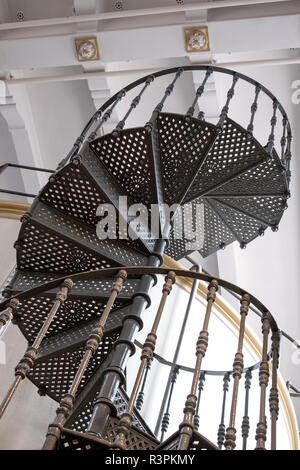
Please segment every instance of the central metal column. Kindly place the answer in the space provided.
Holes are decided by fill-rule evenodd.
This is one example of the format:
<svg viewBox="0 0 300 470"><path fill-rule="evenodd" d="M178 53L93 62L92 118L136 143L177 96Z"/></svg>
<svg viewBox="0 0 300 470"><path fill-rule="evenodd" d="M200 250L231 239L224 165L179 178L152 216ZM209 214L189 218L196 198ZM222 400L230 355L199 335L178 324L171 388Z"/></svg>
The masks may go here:
<svg viewBox="0 0 300 470"><path fill-rule="evenodd" d="M149 293L156 279L151 275L145 275L141 277L138 289L133 298L131 313L124 318L122 329L119 339L114 344L113 350L110 354L110 359L108 367L104 371L102 377L102 381L97 399L95 403L93 413L87 431L90 434L103 437L109 417L116 414L116 408L113 402L119 387L125 382L124 369L130 355L134 354L135 348L133 341L136 331L141 329L143 325L141 317L145 309L151 304ZM148 266L159 267L163 261L162 255L168 241L161 239L156 241L154 252L148 259Z"/></svg>

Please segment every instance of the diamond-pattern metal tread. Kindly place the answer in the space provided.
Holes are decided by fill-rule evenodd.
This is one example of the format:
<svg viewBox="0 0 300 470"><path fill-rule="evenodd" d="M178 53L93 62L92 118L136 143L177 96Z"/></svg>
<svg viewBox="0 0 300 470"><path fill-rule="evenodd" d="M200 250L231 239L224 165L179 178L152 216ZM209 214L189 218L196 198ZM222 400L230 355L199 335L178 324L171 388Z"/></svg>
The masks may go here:
<svg viewBox="0 0 300 470"><path fill-rule="evenodd" d="M94 231L98 220L96 213L100 204L113 204L118 213L119 201L119 196L124 195L114 182L104 167L94 154L88 147L82 151L82 155L78 156L70 163L55 174L50 177L49 181L40 193L39 198L42 202L58 210L63 213L73 217L94 228ZM121 243L137 250L146 255L150 252L151 245L138 239L134 240L127 239L127 232L119 231L119 225L117 222L117 235L122 239Z"/></svg>
<svg viewBox="0 0 300 470"><path fill-rule="evenodd" d="M205 450L219 450L217 446L206 438L203 435L196 431L194 431L189 445L188 450L192 451ZM180 433L181 432L177 431L159 445L156 450L159 451L163 451L178 450L180 437Z"/></svg>
<svg viewBox="0 0 300 470"><path fill-rule="evenodd" d="M110 134L104 136L97 139L91 143L91 148L126 194L131 196L132 201L136 203L142 203L149 207L153 203L157 203L156 184L151 135L144 127L128 129L120 131L117 136Z"/></svg>
<svg viewBox="0 0 300 470"><path fill-rule="evenodd" d="M91 332L96 328L99 321L99 315L95 314L88 317L82 322L78 322L73 326L69 326L67 329L59 328L51 334L45 337L39 349L36 359L36 363L43 362L49 357L55 356L70 349L73 350L85 345L86 342ZM107 320L105 327L105 332L114 331L122 326L122 322L125 316L130 313L129 306L122 306L111 311Z"/></svg>
<svg viewBox="0 0 300 470"><path fill-rule="evenodd" d="M50 230L54 227L55 233L61 235L64 239L66 238L75 243L103 256L119 265L143 265L148 261L146 256L127 246L122 245L122 241L111 239L106 239L102 240L98 238L96 231L94 227L90 227L85 224L54 209L40 202L36 202L32 211L32 215L31 220L40 226Z"/></svg>
<svg viewBox="0 0 300 470"><path fill-rule="evenodd" d="M59 312L52 321L46 334L46 338L57 334L61 332L68 332L69 329L87 322L95 318L99 318L105 307L107 300L102 301L93 299L78 300L77 299L68 298L60 307ZM20 329L26 338L30 341L34 340L45 320L53 304L53 298L45 293L44 295L36 296L20 302L15 318ZM117 299L114 304L114 311L111 312L110 317L114 316L113 312L126 307L130 303L130 299ZM115 318L118 318L116 313Z"/></svg>
<svg viewBox="0 0 300 470"><path fill-rule="evenodd" d="M58 446L58 450L100 450L109 449L110 447L109 443L112 443L116 436L119 422L119 418L111 417L108 422L108 426L104 441L103 440L87 434L65 428L63 430ZM130 429L125 444L126 450L155 450L158 445L158 441L154 438L138 429L133 425Z"/></svg>
<svg viewBox="0 0 300 470"><path fill-rule="evenodd" d="M97 383L96 386L80 406L80 412L72 412L65 424L65 427L81 432L86 432L88 426L92 415L95 402L98 396L99 386ZM128 397L125 391L121 388L119 388L113 400L114 405L116 409L116 414L119 418L127 409L128 401ZM132 423L135 427L155 439L155 436L140 415L138 411L134 407L132 418L133 418ZM106 438L109 439L108 433L112 432L111 425L107 431ZM81 400L79 396L77 400Z"/></svg>
<svg viewBox="0 0 300 470"><path fill-rule="evenodd" d="M247 131L230 119L228 118L225 124L222 132L217 138L203 165L186 196L184 202L188 202L200 196L214 192L222 185L226 184L234 188L236 178L239 180L240 175L247 175L248 184L252 181L256 183L256 189L257 193L265 190L265 180L266 178L272 181L273 191L283 187L284 179L278 177L281 170L281 165L274 151L273 156L273 162L268 162L269 156L265 149L252 137L248 135Z"/></svg>
<svg viewBox="0 0 300 470"><path fill-rule="evenodd" d="M197 173L216 138L216 127L209 123L193 118L187 118L181 115L166 113L160 113L157 119L160 165L162 175L162 179L164 198L164 202L168 204L180 203L186 191Z"/></svg>
<svg viewBox="0 0 300 470"><path fill-rule="evenodd" d="M84 354L84 345L73 349L69 347L64 351L50 357L46 356L45 361L36 361L33 368L27 376L38 388L44 394L46 394L56 401L60 401L69 390L76 373ZM76 393L79 394L100 366L112 349L115 341L120 337L121 326L104 334L101 342L97 350L90 360Z"/></svg>
<svg viewBox="0 0 300 470"><path fill-rule="evenodd" d="M170 234L169 245L165 253L176 260L180 259L188 254L198 250L204 258L221 248L222 244L228 245L236 239L235 235L214 210L206 199L200 197L194 201L188 203L183 206L183 220L186 221L183 225L184 230L182 238L180 231L176 232L176 223Z"/></svg>
<svg viewBox="0 0 300 470"><path fill-rule="evenodd" d="M16 270L16 271L9 282L6 286L3 292L6 297L10 297L20 292L31 289L43 284L62 277L61 274L32 272ZM103 300L109 297L115 281L115 279L108 279L98 279L78 280L73 285L71 290L68 295L68 299L84 299L86 298L98 300ZM118 300L129 300L135 292L139 283L139 279L127 278L123 285L122 291L118 296ZM47 295L52 298L58 293L59 288L55 288L36 295ZM63 278L69 277L67 272Z"/></svg>

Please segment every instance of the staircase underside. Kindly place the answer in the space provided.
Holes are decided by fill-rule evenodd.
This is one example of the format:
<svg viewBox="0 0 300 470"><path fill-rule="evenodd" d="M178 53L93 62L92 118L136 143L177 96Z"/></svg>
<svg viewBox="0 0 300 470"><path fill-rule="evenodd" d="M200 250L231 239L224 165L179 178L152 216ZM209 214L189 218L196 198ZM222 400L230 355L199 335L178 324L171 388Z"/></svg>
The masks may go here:
<svg viewBox="0 0 300 470"><path fill-rule="evenodd" d="M17 242L17 272L5 292L5 296L16 296L20 292L56 278L80 272L117 266L146 266L153 250L154 241L148 237L129 239L123 217L119 212L119 196L126 196L128 206L134 203L142 203L149 208L153 204L180 204L183 208L183 236L178 237L177 219L180 209L176 213L166 253L177 261L197 249L204 258L236 240L243 247L270 227L275 231L283 214L288 196L288 188L285 171L274 149L271 157L264 147L237 123L228 118L221 134L217 133L216 126L201 120L170 113L159 113L153 135L142 127L120 131L117 135L109 134L84 145L82 151L63 168L54 174L35 200L29 212L24 218ZM40 394L46 394L58 402L67 393L82 357L85 343L105 307L113 282L112 280L77 282L52 324L42 344L29 378L38 388ZM140 279L129 279L110 314L100 346L90 362L79 388L73 412L66 425L59 446L62 450L109 448L122 410L110 420L105 439L98 439L85 434L104 365L121 331L123 319L128 313ZM21 302L15 321L29 343L33 341L53 304L57 291L52 290ZM177 449L179 439L178 432L160 444L135 410L134 425L127 443L127 449ZM117 239L100 240L96 235L97 209L100 204L112 204L117 210ZM196 431L191 442L190 449L218 449ZM125 391L119 391L119 400L126 405ZM141 227L146 233L148 227Z"/></svg>

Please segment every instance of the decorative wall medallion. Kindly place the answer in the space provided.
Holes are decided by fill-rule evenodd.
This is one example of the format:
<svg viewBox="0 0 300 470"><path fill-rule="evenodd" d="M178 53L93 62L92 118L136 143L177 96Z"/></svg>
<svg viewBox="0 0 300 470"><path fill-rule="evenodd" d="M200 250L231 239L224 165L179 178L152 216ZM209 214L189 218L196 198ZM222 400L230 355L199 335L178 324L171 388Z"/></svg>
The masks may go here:
<svg viewBox="0 0 300 470"><path fill-rule="evenodd" d="M75 38L75 40L76 52L78 61L86 61L99 60L100 58L98 43L98 41L96 37L86 37L84 38Z"/></svg>
<svg viewBox="0 0 300 470"><path fill-rule="evenodd" d="M202 27L184 28L185 38L185 43L187 53L198 52L209 51L210 49L209 41L208 26L200 26Z"/></svg>

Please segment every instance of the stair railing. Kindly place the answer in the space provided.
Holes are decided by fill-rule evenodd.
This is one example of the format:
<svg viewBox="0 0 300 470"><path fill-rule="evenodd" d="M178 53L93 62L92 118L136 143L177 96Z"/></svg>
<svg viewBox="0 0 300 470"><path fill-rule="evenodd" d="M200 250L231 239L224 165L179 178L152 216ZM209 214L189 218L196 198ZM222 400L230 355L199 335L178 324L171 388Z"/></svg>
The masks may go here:
<svg viewBox="0 0 300 470"><path fill-rule="evenodd" d="M239 382L242 374L246 372L245 381L246 391L244 416L242 427L243 444L245 447L248 436L247 420L251 372L255 367L244 369L242 349L244 340L245 325L250 303L262 313L263 350L259 376L261 390L259 416L256 435L258 449L265 448L266 432L265 414L267 383L270 366L268 351L268 343L269 331L272 330L272 384L270 392L271 434L271 448L276 449L276 425L279 407L277 383L277 374L280 334L275 321L264 305L254 297L240 288L223 280L215 279L207 274L175 269L172 273L167 268L149 267L128 267L124 268L110 268L71 275L68 280L57 279L18 294L18 302L10 298L0 303L1 318L3 322L11 314L18 315L14 310L18 303L46 290L60 287L60 292L36 339L30 347L16 369L16 379L1 405L2 416L20 381L27 376L28 372L34 365L34 358L53 318L74 282L80 280L103 279L117 276L117 281L96 329L91 332L86 343L84 355L68 393L63 398L57 411L56 419L50 425L44 448L53 449L57 447L64 424L72 409L76 396L76 392L91 357L101 342L104 326L115 299L120 291L126 276L165 275L166 279L160 304L153 325L142 350L141 362L129 400L127 408L120 421L115 442L109 443L101 438L107 445L126 449L126 437L131 426L134 407L137 400L139 390L147 371L150 358L159 358L154 351L157 330L166 300L170 292L176 276L200 280L208 283L206 312L202 329L197 342L196 368L191 370L193 376L191 391L187 398L183 422L179 425L178 438L179 449L188 449L193 445L199 424L199 404L205 376L210 373L202 369L202 363L208 343L208 326L218 287L225 287L240 297L241 305L241 319L239 330L238 348L235 358L232 372L220 372L224 378L223 398L221 418L217 440L220 449L224 443L224 413L230 374L234 381L231 404L231 415L225 438L225 447L229 450L234 449L235 433L235 416ZM181 366L171 364L177 375ZM176 378L173 373L172 382L174 388ZM168 398L170 406L173 389ZM163 427L164 435L167 430ZM163 426L167 424L165 418Z"/></svg>

